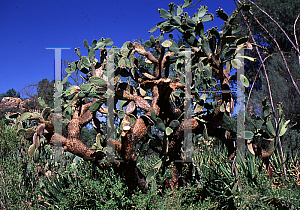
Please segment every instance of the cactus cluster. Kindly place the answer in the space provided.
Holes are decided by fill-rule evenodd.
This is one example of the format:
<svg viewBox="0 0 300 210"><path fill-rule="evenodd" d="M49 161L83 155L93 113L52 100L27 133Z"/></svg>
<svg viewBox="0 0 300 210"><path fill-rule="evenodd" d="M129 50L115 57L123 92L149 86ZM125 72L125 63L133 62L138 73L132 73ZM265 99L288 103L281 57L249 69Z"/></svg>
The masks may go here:
<svg viewBox="0 0 300 210"><path fill-rule="evenodd" d="M278 143L278 138L284 135L287 130L287 126L290 121L284 119L282 102L278 105L279 115L278 117L279 121L275 127L274 124L274 117L271 106L267 101L267 97L262 103L263 108L262 109L262 116L256 115L254 113L251 115L252 123L254 127L254 132L250 131L245 131L244 136L248 141L248 148L251 153L255 155L263 155L263 157L270 157L276 147ZM258 154L253 147L254 143L256 148L258 145L262 147L262 154Z"/></svg>
<svg viewBox="0 0 300 210"><path fill-rule="evenodd" d="M16 125L18 129L17 134L21 140L25 142L28 141L32 144L29 146L28 153L29 157L34 159L34 161L38 161L41 155L45 154L45 150L44 146L48 143L45 136L48 136L46 135L42 135L41 129L44 129L38 124L41 122L49 120L53 120L53 109L47 106L43 99L39 98L38 99L38 100L43 109L41 113L37 111L35 112L26 112L22 114L18 113L14 113L16 114L10 116L11 118L14 117L16 122Z"/></svg>
<svg viewBox="0 0 300 210"><path fill-rule="evenodd" d="M62 117L68 124L68 136L64 137L54 131L53 112L40 98L39 103L44 109L41 114L23 114L20 118L20 122L31 119L38 120L40 124L32 129L21 130L20 135L33 141L28 151L30 157L38 158L45 143L55 144L60 143L63 149L95 164L100 168L104 168L103 158L110 157L116 157L112 162L118 167L129 188L134 190L137 185L145 193L150 182L152 186L156 186L155 177L161 167L171 166L172 176L165 184L173 189L179 187L183 162L188 160L182 157L185 128L189 129L194 134L203 136L206 141L210 135L225 140L228 151L228 156L231 160L235 154L234 142L236 138L234 131L225 136L227 131L221 125L233 126L229 115L233 113L234 105L229 82L237 80L237 75L229 76L233 68L240 68L242 64L239 58L253 59L239 54L239 50L253 47L246 37L239 37L235 35L239 29L234 23L238 10L248 11L249 7L246 3L241 4L239 9L229 16L221 8L216 11L217 16L223 20L225 25L221 31L216 28L211 28L205 32L203 23L213 20L214 16L207 12L208 8L203 6L191 17L182 10L191 5L192 1L188 0L182 5L169 4L169 10L158 9L160 16L165 19L149 31L153 34L158 28L161 33L156 37L152 36L143 44L136 42L125 42L120 49L113 47L108 51L107 47L114 45L110 38L94 40L90 47L86 39L83 44L87 50L87 56L83 56L77 47L74 52L79 56L80 60L70 63L66 71L69 75L63 79L62 84L66 83L69 76L79 70L83 75L85 82L79 86L70 86L61 94L62 110ZM255 118L256 122L266 127L265 131L258 126L255 133L245 132L245 138L253 140L257 138L274 142L276 138L284 134L288 121L284 120L282 114L278 126L274 128L271 118L270 106L264 101L264 118ZM146 145L158 154L157 161L147 173L143 174L137 163L139 153L136 152L138 143L142 147ZM81 128L91 122L98 133L95 143L90 149L79 140ZM115 118L113 122L108 121L106 128L110 129L115 128L114 136L106 135L100 121L97 117L98 112L105 114L113 114ZM188 46L178 46L171 33L166 40L164 35L178 29ZM206 91L220 89L220 98L216 99ZM239 79L245 87L250 86L246 76L241 75ZM95 50L100 50L100 59L95 59ZM269 151L269 146L266 150L260 149L263 159L264 151ZM258 154L258 146L252 148ZM116 154L112 153L111 147L115 148ZM192 146L185 151L194 150ZM113 63L113 72L109 69ZM280 114L283 108L279 106ZM185 120L185 115L190 117Z"/></svg>
<svg viewBox="0 0 300 210"><path fill-rule="evenodd" d="M285 120L283 113L283 107L282 103L278 104L278 112L279 114L278 119L278 123L274 124L274 117L272 109L270 104L267 100L267 98L265 98L262 103L262 116L256 115L252 112L251 118L251 122L254 128L254 132L250 131L244 131L243 136L247 141L247 146L249 150L253 155L257 156L264 161L267 170L270 177L272 177L272 170L269 165L269 159L275 150L279 141L279 138L285 134L287 130L287 126L291 120Z"/></svg>

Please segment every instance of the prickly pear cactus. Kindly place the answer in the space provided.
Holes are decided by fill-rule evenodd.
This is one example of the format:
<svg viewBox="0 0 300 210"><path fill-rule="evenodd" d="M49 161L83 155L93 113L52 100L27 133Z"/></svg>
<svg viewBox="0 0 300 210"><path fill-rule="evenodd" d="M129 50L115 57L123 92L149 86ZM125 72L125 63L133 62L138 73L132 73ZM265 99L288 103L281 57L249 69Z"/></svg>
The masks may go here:
<svg viewBox="0 0 300 210"><path fill-rule="evenodd" d="M87 56L82 55L78 47L74 49L80 59L69 64L69 68L64 70L69 74L61 83L66 84L68 77L78 70L85 82L78 86L70 86L61 94L62 112L62 120L68 124L67 128L68 134L66 138L54 130L53 111L39 98L39 102L44 109L41 114L34 116L26 113L21 116L21 122L31 119L37 119L40 123L33 131L25 130L24 135L28 133L26 137L33 140L28 152L30 157L38 157L45 142L54 145L61 145L63 150L81 157L86 161L90 161L100 168L113 164L118 168L130 189L134 189L138 186L143 192L147 192L148 186L151 182L152 190L156 189L155 177L162 167L171 167L172 175L166 182L171 189L179 188L183 163L193 160L190 155L193 151L193 146L184 140L186 130L196 135L201 134L206 140L210 136L226 140L229 158L233 158L235 151L234 143L236 136L232 133L225 138L226 129L221 127L225 121L230 125L230 116L235 108L230 87L230 81L237 81L237 75L230 75L232 70L240 68L242 64L239 58L247 58L239 53L241 49L248 48L252 46L247 37L236 37L239 27L233 24L238 11L229 16L221 8L216 11L217 16L223 20L225 25L221 31L214 27L205 31L204 24L214 19L214 15L208 12L207 6L201 6L195 14L191 16L183 10L191 5L192 1L188 0L182 5L169 4L169 10L159 9L158 11L163 20L148 32L153 33L159 29L160 33L156 38L153 34L144 44L137 42L125 42L121 48L112 47L108 49L113 43L110 38L94 40L91 45L85 40L83 44L87 51ZM81 128L91 122L98 134L95 138L95 143L90 149L79 140ZM280 128L274 128L267 114L263 120L267 128L269 139L283 134L286 127L286 121L279 122ZM146 147L156 154L155 161L148 165L148 170L142 170L138 162L143 156L141 150ZM171 33L175 29L182 35L185 46L179 46ZM243 85L247 87L249 83L246 77L241 75L239 79ZM241 4L239 10L246 11L250 9L247 4ZM208 91L219 91L218 100ZM265 131L258 131L257 134L245 133L253 137ZM99 113L103 114L108 120L98 118ZM100 50L100 58L96 58L96 50Z"/></svg>
<svg viewBox="0 0 300 210"><path fill-rule="evenodd" d="M269 164L269 159L275 150L279 141L279 138L284 135L287 130L287 126L290 121L284 119L283 111L283 107L282 103L278 104L279 117L277 118L279 119L277 124L275 124L274 119L274 114L270 104L266 97L262 103L262 116L256 115L252 113L252 119L251 124L252 122L255 131L245 131L243 136L247 141L247 145L249 150L253 155L257 156L264 161L267 170L270 178L272 177L272 170Z"/></svg>

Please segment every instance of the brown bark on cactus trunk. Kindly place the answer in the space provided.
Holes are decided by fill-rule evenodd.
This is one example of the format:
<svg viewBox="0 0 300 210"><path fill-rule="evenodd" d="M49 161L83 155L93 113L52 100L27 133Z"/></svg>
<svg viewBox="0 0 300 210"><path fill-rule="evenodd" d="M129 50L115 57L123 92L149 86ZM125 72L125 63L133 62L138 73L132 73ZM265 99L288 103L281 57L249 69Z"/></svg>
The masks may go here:
<svg viewBox="0 0 300 210"><path fill-rule="evenodd" d="M153 80L146 80L141 78L136 75L131 75L136 82L140 83L141 87L148 89L152 88L153 99L150 105L144 98L121 87L116 90L116 98L124 100L134 101L136 106L146 111L148 116L151 116L150 110L154 108L155 115L159 117L166 123L173 119L177 119L183 112L183 105L178 110L170 100L170 94L179 88L183 89L185 86L181 84L177 80L173 82L169 79L165 79L161 78L163 73L164 68L168 68L169 64L166 58L164 46L156 48L160 53L159 58L155 58L150 52L145 50L139 43L132 44L134 51L144 56L154 64L153 75L151 75L144 70L140 69L144 77L150 76ZM108 139L108 144L115 147L120 154L123 160L120 164L120 171L125 177L127 184L130 189L135 189L137 185L144 192L146 192L146 183L145 178L138 169L136 163L137 159L135 151L136 144L147 135L147 123L142 118L138 118L130 130L123 131L122 136L122 143L112 139ZM79 140L80 133L83 126L92 120L93 115L88 109L94 101L86 104L79 100L76 105L74 114L68 126L68 139L54 133L51 139L52 144L60 143L65 150L81 157L85 160L91 161L100 167L103 167L94 156L94 151L91 150ZM174 163L172 167L172 177L169 183L172 189L178 188L179 184L180 174L182 169L181 144L184 137L184 126L185 122L182 120L180 125L169 138L169 153L164 155L169 155L170 161ZM222 93L222 100L219 101L214 111L214 115L206 122L208 133L213 134L217 128L223 123L223 113L219 111L222 102L230 103L231 93L228 93ZM221 64L217 63L213 65L219 74L222 86L222 90L230 91L228 77L228 72L224 71ZM203 132L203 125L194 119L190 119L191 130L198 134ZM103 74L102 69L96 70L92 64L93 76L99 76ZM136 63L136 66L139 70L139 66Z"/></svg>
<svg viewBox="0 0 300 210"><path fill-rule="evenodd" d="M78 102L73 115L72 119L69 123L67 128L68 132L68 137L66 138L60 135L61 134L54 133L54 127L50 121L43 121L43 124L45 124L45 128L51 136L50 144L55 145L62 146L64 151L67 151L78 156L83 158L86 161L90 161L101 168L105 166L98 161L98 157L94 156L95 151L89 148L83 143L79 139L82 127L92 120L93 116L89 109L89 108L95 100L86 104L81 104L84 102L80 101Z"/></svg>

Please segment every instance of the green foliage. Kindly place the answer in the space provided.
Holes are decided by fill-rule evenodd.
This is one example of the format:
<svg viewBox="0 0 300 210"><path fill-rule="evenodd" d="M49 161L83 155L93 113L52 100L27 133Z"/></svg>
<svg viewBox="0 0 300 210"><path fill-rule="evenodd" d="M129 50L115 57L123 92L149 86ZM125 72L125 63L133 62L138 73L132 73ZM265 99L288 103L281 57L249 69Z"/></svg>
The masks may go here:
<svg viewBox="0 0 300 210"><path fill-rule="evenodd" d="M202 138L196 138L200 143L195 149L193 156L194 166L192 170L193 178L191 184L174 191L166 190L162 191L163 181L172 175L169 167L164 176L159 175L159 157L154 155L138 160L142 172L147 175L154 169L156 179L149 182L150 189L155 188L147 194L142 194L138 191L130 192L121 179L111 167L103 171L90 164L66 153L64 159L72 161L63 166L64 171L58 173L54 171L50 177L43 176L39 178L36 172L37 163L30 163L27 156L19 150L21 144L15 143L20 146L9 147L10 151L5 157L1 156L0 173L1 180L0 185L1 192L0 197L2 202L11 208L17 207L21 208L38 209L44 208L57 209L71 208L90 209L96 208L103 209L199 209L223 208L228 209L251 207L256 208L283 208L296 209L299 204L299 186L293 181L297 175L295 168L299 167L299 159L296 157L292 159L287 159L288 181L283 178L282 166L278 152L273 155L271 160L275 169L273 180L268 179L261 166L261 162L250 154L246 153L242 156L238 153L237 166L239 173L238 178L232 174L232 166L227 160L225 149L216 141L210 146L203 144ZM14 139L17 143L16 131L13 127L3 124L1 136L6 136L12 143ZM12 134L3 134L4 131ZM59 169L53 165L53 169ZM156 187L152 183L157 182ZM146 150L144 154L149 154ZM241 191L238 190L241 185Z"/></svg>
<svg viewBox="0 0 300 210"><path fill-rule="evenodd" d="M242 184L242 191L238 192L236 197L235 202L240 208L248 207L258 209L268 208L283 209L297 209L300 203L299 200L299 186L293 183L294 178L287 180L283 179L283 173L282 164L278 165L274 162L274 168L276 168L276 174L273 180L268 179L266 175L262 172L260 172L262 168L259 160L255 160L251 154L246 153L246 156L242 157L241 161L238 165L240 173ZM272 161L281 159L277 150L277 158L273 154ZM291 161L287 161L287 165L289 171L291 165L289 163Z"/></svg>
<svg viewBox="0 0 300 210"><path fill-rule="evenodd" d="M0 94L0 101L1 101L3 97L9 97L20 98L20 92L15 92L17 91L13 89L15 88L12 88L10 89L5 93Z"/></svg>
<svg viewBox="0 0 300 210"><path fill-rule="evenodd" d="M11 151L16 151L18 146L18 141L16 131L17 131L16 127L14 127L6 125L4 120L1 120L0 123L0 157L4 157L6 155Z"/></svg>
<svg viewBox="0 0 300 210"><path fill-rule="evenodd" d="M283 1L275 0L266 1L260 0L256 0L255 3L257 5L263 10L267 12L286 32L289 37L294 37L293 25L298 15L300 0L287 0ZM260 22L269 32L271 35L275 36L283 52L287 52L291 51L291 44L275 23L272 21L255 6L251 5L251 10L255 16ZM264 38L269 37L266 31L263 30L253 18L249 18L251 29L253 29L254 34L257 35L256 39L259 44L264 43L264 46L267 46L270 53L276 52L277 50L274 42L269 39ZM296 34L299 35L299 28L296 27ZM251 14L246 14L244 15L248 16ZM276 5L276 7L273 6Z"/></svg>
<svg viewBox="0 0 300 210"><path fill-rule="evenodd" d="M287 156L294 157L299 153L300 149L299 150L300 140L300 134L299 130L293 130L289 129L283 137L281 138L283 143L282 144L284 145L282 145Z"/></svg>
<svg viewBox="0 0 300 210"><path fill-rule="evenodd" d="M10 126L6 125L3 121L0 121L0 181L0 192L1 190L0 198L1 202L0 204L1 208L6 209L14 209L18 208L25 209L39 209L37 205L37 189L39 181L38 177L35 170L35 164L30 162L28 157L25 151L27 150L26 142L19 142L17 136L17 130L15 126Z"/></svg>
<svg viewBox="0 0 300 210"><path fill-rule="evenodd" d="M82 142L88 146L89 147L93 146L92 145L95 141L95 137L97 134L97 132L92 128L84 127L81 132L80 138Z"/></svg>
<svg viewBox="0 0 300 210"><path fill-rule="evenodd" d="M44 79L39 82L38 83L37 89L38 97L39 97L44 100L44 104L46 104L51 108L55 107L54 106L54 80L50 82L49 81L48 79Z"/></svg>
<svg viewBox="0 0 300 210"><path fill-rule="evenodd" d="M130 207L133 201L129 197L129 193L127 188L118 176L116 176L114 171L111 167L104 171L100 171L87 162L80 161L76 163L77 166L75 171L71 167L67 167L67 171L62 174L56 174L42 182L42 186L39 192L42 196L44 200L41 204L45 207L52 207L56 206L62 209L66 208L70 208L74 209L78 208L83 209L126 209Z"/></svg>
<svg viewBox="0 0 300 210"><path fill-rule="evenodd" d="M290 124L294 124L299 122L299 112L300 104L299 97L296 92L294 87L291 82L288 78L288 74L285 69L282 59L279 56L275 55L267 59L270 61L265 63L266 65L268 76L270 83L270 87L272 91L273 101L274 107L281 101L284 109L283 113L286 118L291 120ZM263 81L263 88L259 91L254 90L249 101L248 107L252 106L255 112L258 113L260 112L259 102L264 96L268 94L268 91L265 74L260 74ZM298 62L295 56L293 56L290 58L287 57L287 61L291 71L295 79L299 78L298 77L295 69L299 69ZM282 145L290 144L289 139L283 136L282 141ZM279 109L275 109L276 116L279 116ZM294 129L298 129L296 125Z"/></svg>
<svg viewBox="0 0 300 210"><path fill-rule="evenodd" d="M249 103L249 106L253 106L254 110L258 110L257 104L269 93L265 72L263 70L262 61L264 61L272 95L275 107L279 102L283 102L285 109L284 113L286 118L290 119L292 123L299 122L299 97L291 80L289 75L291 74L298 85L299 76L298 75L299 65L298 56L288 39L278 26L279 25L286 33L296 45L294 37L300 33L298 25L299 21L295 23L298 13L300 0L288 0L284 1L274 0L268 1L256 0L254 3L259 7L258 9L255 5L251 5L251 10L255 18L251 14L247 13L243 14L246 18L251 30L251 33L259 45L266 47L268 51L260 48L258 49L261 54L262 60L257 59L254 63L246 60L245 71L251 85L256 77L256 82L253 89ZM256 49L245 51L246 55L253 57L259 58ZM277 42L286 60L286 63L290 70L290 74L288 72L277 47L276 42ZM242 23L242 26L246 26L246 22L240 13L235 21ZM250 35L246 27L242 27L242 30L238 33L242 36ZM264 11L274 19L272 20L260 10ZM295 30L296 34L294 34L294 24L296 24ZM275 42L271 36L272 36L277 40ZM246 89L247 94L250 91Z"/></svg>
<svg viewBox="0 0 300 210"><path fill-rule="evenodd" d="M273 181L269 179L263 171L261 165L263 164L251 154L249 152L239 151L236 160L236 166L239 173L237 177L233 174L232 165L228 163L228 162L223 149L218 149L215 142L214 146L210 147L205 146L198 149L194 155L194 162L200 177L197 182L199 186L202 186L202 196L208 197L212 200L217 202L216 209L224 208L229 209L242 208L242 209L246 207L264 209L265 208L283 208L296 209L299 204L299 194L300 186L295 184L295 179L291 177L286 181L283 177L282 163L276 164L275 160L280 161L279 153L272 156L272 161L274 161L274 165L276 176ZM287 164L289 170L295 166L295 162L291 162L294 164ZM294 189L294 193L291 193L290 189Z"/></svg>

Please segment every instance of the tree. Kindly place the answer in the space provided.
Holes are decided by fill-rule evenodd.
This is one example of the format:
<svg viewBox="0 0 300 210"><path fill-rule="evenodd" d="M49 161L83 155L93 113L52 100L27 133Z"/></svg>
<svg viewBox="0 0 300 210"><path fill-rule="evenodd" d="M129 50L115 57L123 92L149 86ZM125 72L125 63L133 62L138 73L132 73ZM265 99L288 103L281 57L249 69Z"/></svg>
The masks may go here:
<svg viewBox="0 0 300 210"><path fill-rule="evenodd" d="M20 93L15 91L14 88L9 89L6 93L4 93L0 94L0 99L1 101L3 97L11 97L20 98Z"/></svg>
<svg viewBox="0 0 300 210"><path fill-rule="evenodd" d="M32 83L29 83L22 88L21 90L22 98L36 98L37 96L37 85L39 85L35 82L30 82Z"/></svg>
<svg viewBox="0 0 300 210"><path fill-rule="evenodd" d="M257 111L257 102L255 99L250 101L250 97L253 98L262 99L264 93L269 95L271 102L272 111L275 118L274 119L276 126L280 121L279 119L280 113L276 110L275 105L282 101L284 106L287 108L285 112L286 117L290 118L294 122L299 121L299 102L300 93L297 73L299 69L300 62L299 58L300 54L297 34L299 34L299 28L296 27L299 16L298 11L299 5L299 1L283 1L273 0L268 2L259 0L255 2L248 0L252 7L252 11L247 14L240 14L240 21L248 29L241 33L249 33L250 40L267 48L262 51L256 47L252 49L255 51L249 53L259 58L256 63L245 68L252 84L249 92L247 105L254 107ZM280 139L279 140L279 145L285 176L287 173L285 169L283 150ZM241 2L237 0L236 3L238 4ZM254 89L252 96L250 95Z"/></svg>
<svg viewBox="0 0 300 210"><path fill-rule="evenodd" d="M297 72L299 68L299 49L294 47L298 45L296 35L300 33L299 27L296 27L298 18L299 4L299 0L293 1L289 0L281 1L278 0L266 1L255 0L254 2L248 1L251 5L251 13L240 14L237 20L244 26L240 33L241 36L250 35L249 40L253 41L262 46L266 46L266 49L260 48L246 51L248 56L259 58L254 62L250 62L246 61L245 71L248 78L253 85L253 90L258 92L252 92L256 95L251 98L250 105L253 106L267 94L269 94L268 86L269 84L273 98L273 104L278 104L281 100L286 108L285 115L294 122L297 122L299 114L298 112L300 103L299 99L300 95L297 92L297 86L300 84ZM238 4L239 1L234 1ZM268 84L267 79L270 80ZM266 71L264 71L264 65ZM247 93L249 94L249 88ZM261 94L262 90L264 94Z"/></svg>
<svg viewBox="0 0 300 210"><path fill-rule="evenodd" d="M20 98L20 93L15 91L14 88L9 89L6 93L4 93L0 94L0 103L4 97L9 97ZM12 109L8 109L1 104L0 111L0 119L3 119L5 117L5 113L8 112L17 112L18 110L14 108Z"/></svg>
<svg viewBox="0 0 300 210"><path fill-rule="evenodd" d="M53 79L50 83L48 79L44 79L39 82L38 83L37 89L38 97L41 97L49 106L49 107L53 108L54 107L53 102L54 104L54 96L53 98L54 92L54 83L55 81Z"/></svg>
<svg viewBox="0 0 300 210"><path fill-rule="evenodd" d="M291 1L293 0L275 0L267 1L258 0L254 1L246 1L251 4L251 13L246 14L244 15L258 44L267 47L269 53L271 54L279 51L274 41L270 35L272 35L276 40L280 47L283 52L296 52L292 44L288 39L289 37L294 44L296 40L296 35L300 33L299 27L294 28L294 25L298 15L299 15L299 0ZM243 18L239 20L241 20L244 26L246 26ZM262 26L266 28L267 31L262 28ZM287 34L285 35L282 30ZM294 33L296 30L296 34Z"/></svg>
<svg viewBox="0 0 300 210"><path fill-rule="evenodd" d="M120 50L113 46L109 51L106 47L114 45L110 38L94 40L91 45L84 39L84 45L88 52L88 56L83 56L77 47L75 51L81 60L71 63L65 70L68 75L61 83L65 84L70 76L77 71L84 74L85 83L68 87L62 94L62 121L68 123L67 129L68 133L67 137L62 136L55 128L59 114L47 106L46 100L39 99L44 109L41 115L31 115L26 113L19 117L19 122L30 119L39 121L39 125L33 130L23 131L27 139L32 139L33 144L28 149L29 156L38 161L44 145L48 144L62 146L64 152L69 152L95 164L100 170L112 164L125 180L129 188L133 190L138 186L145 193L151 182L152 190L156 189L156 182L155 178L158 172L170 168L172 176L164 179L164 186L175 189L188 183L193 175L192 170L193 149L192 142L201 136L207 141L209 136L223 140L228 150L228 159L234 160L236 150L234 143L237 139L232 120L230 116L235 108L230 87L230 80L237 80L237 75L229 75L233 68L239 68L240 64L238 50L252 44L247 42L247 38L234 36L238 28L233 23L238 11L229 16L221 9L216 11L218 17L224 20L225 25L221 33L215 27L204 32L204 23L213 20L213 15L209 13L206 6L201 6L198 12L190 16L182 10L192 4L191 0L186 2L182 5L169 4L169 11L160 8L159 13L165 20L150 30L151 34L158 29L162 32L158 37L151 36L149 40L145 41L144 46L137 42L125 42ZM286 126L272 127L271 116L267 115L263 120L270 131L256 131L255 135L259 137L258 132L263 132L259 139L268 140L268 146L264 147L254 144L254 152L266 162L273 152L278 132L285 133ZM90 148L83 144L80 138L81 129L91 121L97 133L96 143ZM146 175L138 166L137 161L143 158L143 150L154 154L155 162ZM173 40L172 34L166 40L164 35L176 29L181 33L188 49L184 47L179 48ZM220 98L216 100L211 92L219 84L222 91ZM48 88L49 81L43 80L37 92L41 93ZM246 11L250 9L247 4L241 4L239 10ZM97 116L100 112L107 115L107 121ZM238 75L242 80L243 85L247 85L247 79L242 75ZM186 165L188 169L187 175L183 177L182 170ZM100 56L99 60L95 58L95 50L100 50ZM265 110L270 111L268 103L264 101ZM185 135L186 131L193 135ZM275 128L277 133L272 132ZM173 76L169 74L175 72Z"/></svg>

